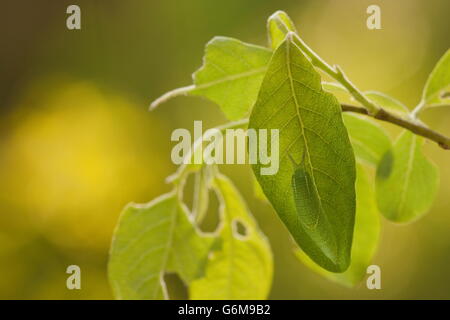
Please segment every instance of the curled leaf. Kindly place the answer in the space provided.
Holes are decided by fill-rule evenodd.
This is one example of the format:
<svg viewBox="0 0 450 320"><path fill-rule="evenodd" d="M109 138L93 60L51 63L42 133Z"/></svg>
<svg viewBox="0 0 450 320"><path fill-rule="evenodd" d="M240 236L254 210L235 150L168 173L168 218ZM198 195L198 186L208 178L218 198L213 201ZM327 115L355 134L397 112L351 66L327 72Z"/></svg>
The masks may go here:
<svg viewBox="0 0 450 320"><path fill-rule="evenodd" d="M288 32L297 32L294 24L290 18L285 12L281 11L277 11L269 17L267 24L267 28L269 43L272 49L276 49L284 40Z"/></svg>

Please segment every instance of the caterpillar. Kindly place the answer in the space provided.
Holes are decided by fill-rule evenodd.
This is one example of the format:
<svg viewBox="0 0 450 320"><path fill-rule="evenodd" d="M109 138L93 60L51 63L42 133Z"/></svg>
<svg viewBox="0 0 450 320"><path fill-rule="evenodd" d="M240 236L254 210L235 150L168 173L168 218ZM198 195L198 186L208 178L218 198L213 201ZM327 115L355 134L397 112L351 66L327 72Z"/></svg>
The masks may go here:
<svg viewBox="0 0 450 320"><path fill-rule="evenodd" d="M309 228L314 228L318 225L321 209L320 199L310 174L306 169L304 165L304 155L301 163L297 164L291 156L289 155L294 167L294 172L291 179L291 184L293 192L296 211L302 224Z"/></svg>

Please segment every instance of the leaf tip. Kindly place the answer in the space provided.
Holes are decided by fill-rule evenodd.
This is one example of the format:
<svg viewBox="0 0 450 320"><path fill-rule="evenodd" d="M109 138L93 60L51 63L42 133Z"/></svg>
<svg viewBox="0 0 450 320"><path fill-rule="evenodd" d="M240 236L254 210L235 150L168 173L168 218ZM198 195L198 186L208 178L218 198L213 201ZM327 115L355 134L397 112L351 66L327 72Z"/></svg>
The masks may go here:
<svg viewBox="0 0 450 320"><path fill-rule="evenodd" d="M284 11L282 10L278 10L274 12L269 18L269 20L276 18L278 16L283 15L287 16L287 13Z"/></svg>

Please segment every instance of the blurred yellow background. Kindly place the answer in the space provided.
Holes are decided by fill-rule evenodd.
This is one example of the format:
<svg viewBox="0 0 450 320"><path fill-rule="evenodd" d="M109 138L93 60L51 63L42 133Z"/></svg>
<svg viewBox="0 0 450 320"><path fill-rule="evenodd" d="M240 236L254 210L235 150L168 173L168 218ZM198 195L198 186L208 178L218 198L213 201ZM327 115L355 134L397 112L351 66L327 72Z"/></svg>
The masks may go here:
<svg viewBox="0 0 450 320"><path fill-rule="evenodd" d="M151 113L147 111L149 102L165 91L192 83L190 74L200 66L204 46L214 35L223 35L262 45L266 44L265 21L276 10L285 10L293 19L303 39L328 62L339 64L357 86L364 90L375 89L397 97L411 108L418 102L428 73L450 45L450 2L445 0L399 0L395 1L367 0L245 0L213 1L209 0L123 1L75 1L81 7L82 30L69 31L66 27L66 8L72 1L28 1L2 2L0 22L0 268L0 299L103 299L112 298L106 275L106 266L111 236L120 211L129 202L146 202L171 189L163 180L177 168L170 161L170 131L183 126L191 130L194 120L203 120L205 129L226 121L216 104L197 98L177 98ZM382 270L382 291L368 291L363 284L353 289L344 288L318 276L295 259L288 234L273 210L253 197L249 169L244 166L229 166L224 169L238 185L263 230L269 237L275 257L275 275L270 299L358 298L381 299L450 298L450 153L428 142L427 153L439 167L441 175L439 194L431 211L424 218L410 225L395 225L384 220L379 249L374 261ZM436 109L426 113L424 119L437 130L450 136L450 109ZM366 26L366 8L371 4L380 4L383 30L370 31ZM66 267L72 264L81 266L82 290L66 290ZM389 127L394 138L397 131Z"/></svg>

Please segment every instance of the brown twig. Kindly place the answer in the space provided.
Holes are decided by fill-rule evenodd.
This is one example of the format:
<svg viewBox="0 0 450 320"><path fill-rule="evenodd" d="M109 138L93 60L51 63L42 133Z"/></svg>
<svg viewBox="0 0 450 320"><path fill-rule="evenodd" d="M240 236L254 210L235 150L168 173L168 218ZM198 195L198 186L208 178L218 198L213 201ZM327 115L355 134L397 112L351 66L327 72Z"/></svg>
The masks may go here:
<svg viewBox="0 0 450 320"><path fill-rule="evenodd" d="M344 112L353 112L363 114L374 118L383 121L391 123L404 128L416 134L426 138L435 142L441 147L446 150L450 150L450 138L443 135L427 127L422 124L415 121L403 118L389 112L382 108L378 110L376 114L371 115L365 107L345 104L341 104L342 110Z"/></svg>

